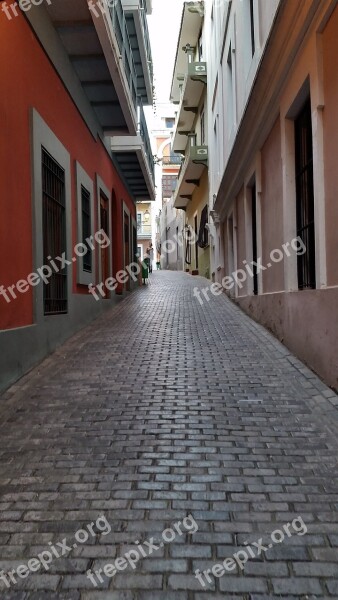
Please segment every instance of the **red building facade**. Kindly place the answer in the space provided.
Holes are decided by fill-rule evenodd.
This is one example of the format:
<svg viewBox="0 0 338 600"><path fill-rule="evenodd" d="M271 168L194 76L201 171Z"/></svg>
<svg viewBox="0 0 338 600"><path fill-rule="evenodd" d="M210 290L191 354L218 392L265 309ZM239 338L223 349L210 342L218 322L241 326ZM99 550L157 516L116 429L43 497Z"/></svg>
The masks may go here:
<svg viewBox="0 0 338 600"><path fill-rule="evenodd" d="M151 162L147 149L147 131L140 135L141 102L151 102L146 84L152 73L144 70L141 77L131 81L126 60L122 65L117 53L126 53L134 69L131 46L119 48L118 30L125 28L124 40L130 40L127 29L137 22L137 15L112 12L108 5L98 16L92 13L84 0L73 4L62 2L56 7L48 4L32 7L31 12L18 12L9 19L5 11L0 12L0 121L0 169L2 182L0 232L0 390L4 388L41 359L69 336L115 302L137 283L121 274L112 289L102 287L97 299L89 290L89 285L96 286L123 270L134 260L136 251L136 200L155 197ZM114 140L118 134L119 151L114 153ZM127 142L124 153L123 138Z"/></svg>

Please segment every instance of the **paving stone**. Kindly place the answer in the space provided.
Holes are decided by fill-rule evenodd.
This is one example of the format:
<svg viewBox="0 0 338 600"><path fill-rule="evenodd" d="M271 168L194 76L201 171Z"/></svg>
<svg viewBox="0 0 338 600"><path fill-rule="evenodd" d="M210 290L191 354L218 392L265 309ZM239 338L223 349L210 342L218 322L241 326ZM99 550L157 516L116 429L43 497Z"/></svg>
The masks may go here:
<svg viewBox="0 0 338 600"><path fill-rule="evenodd" d="M330 562L331 561L336 561L338 556L338 549L336 548L331 548L325 547L327 548L312 548L312 554L315 560L320 561Z"/></svg>
<svg viewBox="0 0 338 600"><path fill-rule="evenodd" d="M49 572L41 571L19 580L16 589L7 590L0 580L1 600L211 600L252 600L314 598L337 600L338 484L334 474L338 455L337 417L338 398L264 329L255 323L223 295L201 305L193 295L194 287L207 287L206 280L181 273L161 272L152 274L151 285L137 290L73 337L8 391L0 425L0 557L5 568L24 563L63 540L72 547L80 529L88 533L88 539L51 564ZM271 533L301 517L309 530L303 536L290 525L291 536L245 564L244 572L238 568L202 587L195 575L195 569L205 570L262 539L267 546L272 542ZM172 528L180 520L182 535L173 529L175 538L148 557L94 587L86 574L87 568L99 568L152 539L159 545L164 529ZM181 525L191 512L199 529L194 533ZM106 531L98 530L95 524L100 517L105 519ZM95 531L91 535L86 528L92 523Z"/></svg>
<svg viewBox="0 0 338 600"><path fill-rule="evenodd" d="M319 580L313 578L289 577L291 578L277 579L272 579L272 583L273 589L276 594L281 594L283 595L288 594L299 595L308 594L323 595L323 591Z"/></svg>
<svg viewBox="0 0 338 600"><path fill-rule="evenodd" d="M60 576L46 574L42 574L36 575L35 574L23 579L17 578L17 581L14 587L19 590L29 590L34 591L45 590L56 591L61 580ZM0 583L0 591L7 591L3 584Z"/></svg>
<svg viewBox="0 0 338 600"><path fill-rule="evenodd" d="M88 591L87 593L86 591L81 593L81 600L135 600L135 595L133 592L121 591L96 591L92 592Z"/></svg>
<svg viewBox="0 0 338 600"><path fill-rule="evenodd" d="M19 592L11 591L9 592L2 592L1 595L1 600L27 600L28 597L26 593L22 592Z"/></svg>
<svg viewBox="0 0 338 600"><path fill-rule="evenodd" d="M226 592L231 592L244 593L251 592L262 593L267 592L267 584L266 580L258 577L236 577L227 575L219 579L219 583L221 591Z"/></svg>
<svg viewBox="0 0 338 600"><path fill-rule="evenodd" d="M92 581L88 578L86 574L77 574L73 573L72 575L67 575L63 578L62 585L62 589L73 589L78 590L93 589L93 587L98 587L100 589L104 589L109 587L110 581L111 580L104 576L102 576L103 582L95 578L95 581L97 581L97 585L95 586Z"/></svg>
<svg viewBox="0 0 338 600"><path fill-rule="evenodd" d="M293 563L293 570L296 575L312 577L334 577L337 573L337 563L326 563L322 562L320 563L313 562L309 563Z"/></svg>
<svg viewBox="0 0 338 600"><path fill-rule="evenodd" d="M167 558L165 559L145 559L142 563L142 571L149 572L166 573L164 572L179 573L188 573L188 564L187 560L181 559L171 559Z"/></svg>
<svg viewBox="0 0 338 600"><path fill-rule="evenodd" d="M267 595L255 594L250 594L250 597L249 595L250 600L281 600L281 598L284 600L299 600L300 596L298 595L284 595L282 596L278 594L278 595L271 594ZM305 595L307 596L301 595L301 599L308 600L317 600L318 596L308 595L309 594ZM328 598L321 596L320 595L320 600L328 600ZM331 596L329 600L333 600Z"/></svg>
<svg viewBox="0 0 338 600"><path fill-rule="evenodd" d="M177 558L187 557L194 558L207 558L205 559L211 558L212 554L211 546L205 545L201 545L194 544L190 545L170 545L170 552L172 557Z"/></svg>
<svg viewBox="0 0 338 600"><path fill-rule="evenodd" d="M157 591L156 592L150 591L145 592L139 592L137 595L137 600L188 600L188 592L182 592L174 591L176 592L164 591L163 592Z"/></svg>
<svg viewBox="0 0 338 600"><path fill-rule="evenodd" d="M338 579L334 579L336 580L328 580L326 583L326 585L330 593L331 594L338 595Z"/></svg>
<svg viewBox="0 0 338 600"><path fill-rule="evenodd" d="M135 589L139 590L144 589L156 589L161 590L162 588L163 579L162 575L154 574L146 574L132 573L128 572L128 576L120 574L116 576L113 580L113 587L117 589Z"/></svg>
<svg viewBox="0 0 338 600"><path fill-rule="evenodd" d="M228 594L226 596L226 600L246 600L247 596L247 595L238 594L234 595ZM224 594L219 594L216 592L217 593L213 593L210 597L210 599L215 600L224 600L225 597ZM194 595L194 600L208 600L206 593L202 593L200 594L198 593Z"/></svg>
<svg viewBox="0 0 338 600"><path fill-rule="evenodd" d="M27 600L80 600L80 592L76 591L70 592L59 592L55 593L49 592L34 592L27 595Z"/></svg>
<svg viewBox="0 0 338 600"><path fill-rule="evenodd" d="M291 546L286 545L275 546L267 551L265 555L267 560L280 560L305 561L309 559L309 553L306 547L302 546Z"/></svg>
<svg viewBox="0 0 338 600"><path fill-rule="evenodd" d="M187 575L173 574L169 576L168 585L169 589L174 590L179 590L199 591L204 588L195 577L194 575ZM210 583L206 582L204 589L207 591L211 591L215 590L215 582L214 580Z"/></svg>

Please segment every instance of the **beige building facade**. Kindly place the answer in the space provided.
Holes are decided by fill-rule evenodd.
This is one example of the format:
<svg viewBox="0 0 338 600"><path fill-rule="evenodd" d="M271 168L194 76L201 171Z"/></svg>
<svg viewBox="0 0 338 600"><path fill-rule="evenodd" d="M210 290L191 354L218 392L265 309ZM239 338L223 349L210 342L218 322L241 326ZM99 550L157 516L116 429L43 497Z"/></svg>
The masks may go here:
<svg viewBox="0 0 338 600"><path fill-rule="evenodd" d="M157 202L156 229L156 239L155 243L157 268L173 270L183 270L184 251L180 242L178 241L182 239L184 227L182 211L174 207L173 199L177 181L177 176L181 166L182 158L180 154L174 152L172 140L175 123L175 107L171 104L167 103L157 106L157 119L156 126L153 130L154 147L157 149L155 158L156 168Z"/></svg>
<svg viewBox="0 0 338 600"><path fill-rule="evenodd" d="M137 217L137 248L138 256L142 262L146 254L147 249L152 241L153 236L152 213L153 208L151 202L144 201L136 203Z"/></svg>

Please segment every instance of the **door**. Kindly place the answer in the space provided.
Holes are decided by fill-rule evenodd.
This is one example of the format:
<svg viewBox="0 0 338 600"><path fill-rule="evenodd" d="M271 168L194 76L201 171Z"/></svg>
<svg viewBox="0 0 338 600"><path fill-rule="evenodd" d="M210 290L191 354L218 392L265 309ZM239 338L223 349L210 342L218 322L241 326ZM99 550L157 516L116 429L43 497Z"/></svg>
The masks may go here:
<svg viewBox="0 0 338 600"><path fill-rule="evenodd" d="M197 271L198 269L198 227L198 219L197 215L195 215L194 220L195 238L195 262L196 266L195 267Z"/></svg>
<svg viewBox="0 0 338 600"><path fill-rule="evenodd" d="M124 257L125 269L130 263L130 230L129 219L128 215L124 212ZM129 277L126 283L126 290L130 292L130 280Z"/></svg>
<svg viewBox="0 0 338 600"><path fill-rule="evenodd" d="M105 195L101 191L100 198L100 228L104 231L109 239L109 205L108 200ZM108 279L109 275L109 246L105 248L101 247L100 251L101 269L101 278L103 283ZM104 290L105 294L104 299L109 299L110 293L108 289L104 285Z"/></svg>
<svg viewBox="0 0 338 600"><path fill-rule="evenodd" d="M256 184L254 184L251 190L251 194L252 196L251 201L252 223L252 250L253 262L257 263L258 254L257 237L257 213L256 190ZM253 267L253 294L258 296L258 270L256 264Z"/></svg>
<svg viewBox="0 0 338 600"><path fill-rule="evenodd" d="M296 186L297 235L303 242L307 252L298 255L298 286L300 290L316 288L316 260L315 237L315 216L314 193L313 156L313 140L312 123L311 102L309 98L295 122Z"/></svg>
<svg viewBox="0 0 338 600"><path fill-rule="evenodd" d="M233 213L228 219L228 273L231 277L235 270L235 249L234 242L235 244L234 232L234 228ZM230 291L230 296L233 297L235 296L235 290L233 286Z"/></svg>

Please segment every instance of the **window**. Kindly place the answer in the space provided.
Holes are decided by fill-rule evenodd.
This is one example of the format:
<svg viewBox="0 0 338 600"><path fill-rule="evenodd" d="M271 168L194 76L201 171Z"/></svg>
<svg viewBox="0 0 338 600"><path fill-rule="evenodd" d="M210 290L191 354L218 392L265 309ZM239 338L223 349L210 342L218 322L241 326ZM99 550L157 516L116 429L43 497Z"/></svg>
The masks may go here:
<svg viewBox="0 0 338 600"><path fill-rule="evenodd" d="M42 149L42 192L43 222L43 252L44 264L48 266L49 260L62 256L66 251L66 221L65 198L65 171L52 157L43 147ZM65 267L58 272L53 271L49 279L48 284L44 283L43 292L44 314L49 315L63 314L68 312L67 279L67 267Z"/></svg>
<svg viewBox="0 0 338 600"><path fill-rule="evenodd" d="M258 254L257 237L257 213L256 190L256 184L255 182L251 190L251 204L252 226L252 259L254 263L257 263ZM253 265L253 291L254 295L258 295L258 269L257 265Z"/></svg>
<svg viewBox="0 0 338 600"><path fill-rule="evenodd" d="M232 45L230 44L227 60L227 93L228 107L227 111L228 121L228 138L231 135L234 123L234 100L233 96L234 92L233 87L233 64L232 49Z"/></svg>
<svg viewBox="0 0 338 600"><path fill-rule="evenodd" d="M197 134L195 133L190 133L189 132L188 137L189 142L188 142L190 147L195 147L197 144Z"/></svg>
<svg viewBox="0 0 338 600"><path fill-rule="evenodd" d="M196 214L194 217L194 221L195 239L196 239L195 246L195 269L198 270L199 263L198 260L199 259L198 252L198 218Z"/></svg>
<svg viewBox="0 0 338 600"><path fill-rule="evenodd" d="M76 162L76 182L77 204L77 240L87 251L79 257L76 262L77 278L77 284L88 286L93 280L93 276L95 269L95 252L92 241L94 233L93 227L94 219L94 190L93 181L86 171L82 167L80 163Z"/></svg>
<svg viewBox="0 0 338 600"><path fill-rule="evenodd" d="M254 56L255 52L255 31L254 10L254 0L249 0L250 8L250 25L251 45L251 49L252 57Z"/></svg>
<svg viewBox="0 0 338 600"><path fill-rule="evenodd" d="M130 243L131 245L130 234L130 216L125 211L124 214L124 265L125 267L129 265L130 264L131 252ZM130 291L130 279L129 277L126 283L126 287L127 291Z"/></svg>
<svg viewBox="0 0 338 600"><path fill-rule="evenodd" d="M163 175L162 180L162 197L165 198L171 198L172 195L174 190L174 185L176 185L177 181L177 175Z"/></svg>
<svg viewBox="0 0 338 600"><path fill-rule="evenodd" d="M142 213L137 213L137 229L139 232L142 228Z"/></svg>
<svg viewBox="0 0 338 600"><path fill-rule="evenodd" d="M178 225L176 228L176 247L177 261L179 261L179 230Z"/></svg>
<svg viewBox="0 0 338 600"><path fill-rule="evenodd" d="M205 114L204 105L201 112L200 122L201 132L201 144L202 146L205 145Z"/></svg>
<svg viewBox="0 0 338 600"><path fill-rule="evenodd" d="M133 246L133 261L137 263L138 246L137 245L137 229L133 222L132 230Z"/></svg>
<svg viewBox="0 0 338 600"><path fill-rule="evenodd" d="M315 233L314 210L313 155L312 129L311 108L311 102L309 98L295 121L295 156L296 178L296 200L297 222L297 234L302 240L306 248L306 252L302 255L298 255L298 285L300 290L307 289L316 289L315 254Z"/></svg>
<svg viewBox="0 0 338 600"><path fill-rule="evenodd" d="M165 124L166 128L170 129L174 128L175 124L175 118L165 118Z"/></svg>
<svg viewBox="0 0 338 600"><path fill-rule="evenodd" d="M201 33L198 40L198 58L199 62L203 62L203 38L202 33Z"/></svg>
<svg viewBox="0 0 338 600"><path fill-rule="evenodd" d="M209 234L208 230L206 226L208 222L208 205L206 205L203 209L201 213L200 226L198 238L198 246L201 248L206 248L209 244Z"/></svg>
<svg viewBox="0 0 338 600"><path fill-rule="evenodd" d="M109 240L109 200L105 193L100 188L99 203L99 227L106 235ZM100 257L101 281L104 282L107 280L110 274L110 263L109 246L105 247L101 246L100 251ZM105 286L103 287L105 294L104 299L107 300L110 298L110 290Z"/></svg>
<svg viewBox="0 0 338 600"><path fill-rule="evenodd" d="M92 250L87 241L91 235L91 196L89 191L82 185L81 188L81 197L82 219L82 243L87 246L87 252L83 259L83 269L85 272L92 273Z"/></svg>
<svg viewBox="0 0 338 600"><path fill-rule="evenodd" d="M228 249L227 247L228 253L228 273L230 274L235 271L235 246L234 223L233 212L228 218ZM232 292L229 294L233 296L235 291L232 287Z"/></svg>

